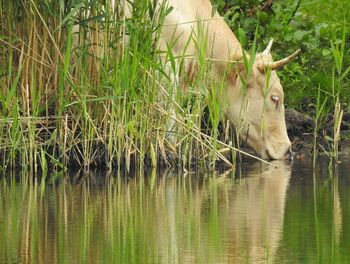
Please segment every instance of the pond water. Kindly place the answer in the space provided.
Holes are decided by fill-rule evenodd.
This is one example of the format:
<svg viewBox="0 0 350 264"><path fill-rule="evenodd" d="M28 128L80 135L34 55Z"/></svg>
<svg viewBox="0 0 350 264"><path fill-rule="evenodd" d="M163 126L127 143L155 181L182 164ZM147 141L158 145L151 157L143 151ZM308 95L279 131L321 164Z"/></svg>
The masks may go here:
<svg viewBox="0 0 350 264"><path fill-rule="evenodd" d="M249 163L239 166L235 171L185 174L170 171L139 173L132 177L115 174L108 175L104 173L67 176L54 174L47 176L45 185L34 177L25 173L19 176L4 175L0 181L0 263L279 263L350 263L350 157L342 157L341 164L330 166L327 158L320 158L314 171L310 160L289 162L275 161L274 166L257 163Z"/></svg>

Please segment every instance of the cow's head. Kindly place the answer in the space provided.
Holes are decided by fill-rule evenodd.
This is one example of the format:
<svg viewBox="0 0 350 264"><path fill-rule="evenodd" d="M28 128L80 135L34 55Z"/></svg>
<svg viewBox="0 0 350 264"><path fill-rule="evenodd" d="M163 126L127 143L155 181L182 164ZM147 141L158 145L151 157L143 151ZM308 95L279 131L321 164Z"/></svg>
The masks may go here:
<svg viewBox="0 0 350 264"><path fill-rule="evenodd" d="M282 159L290 149L291 144L287 134L285 119L284 98L284 93L279 78L275 71L291 61L301 51L299 50L285 59L274 62L273 61L270 51L272 44L272 39L265 51L256 55L256 58L249 74L244 66L239 66L229 74L229 85L225 100L226 102L225 112L226 116L239 132L241 139L247 142L249 146L253 148L258 155L266 159Z"/></svg>

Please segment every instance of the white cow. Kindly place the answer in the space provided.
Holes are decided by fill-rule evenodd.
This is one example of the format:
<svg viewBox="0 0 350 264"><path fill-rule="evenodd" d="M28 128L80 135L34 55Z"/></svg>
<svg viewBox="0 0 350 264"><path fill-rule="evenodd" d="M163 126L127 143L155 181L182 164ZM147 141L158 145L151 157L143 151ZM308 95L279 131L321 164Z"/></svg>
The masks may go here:
<svg viewBox="0 0 350 264"><path fill-rule="evenodd" d="M173 10L165 17L158 45L159 49L165 51L170 46L175 57L186 57L185 62L186 75L192 78L196 75L196 57L198 57L198 46L205 42L206 59L212 63L210 77L214 80L226 79L227 84L222 94L220 102L226 117L234 127L238 130L240 135L257 154L266 159L281 159L290 150L291 144L287 134L285 121L284 98L284 92L275 70L279 69L293 59L301 50L282 60L274 62L270 52L272 40L264 52L257 54L249 76L242 60L244 51L234 34L224 20L217 12L213 12L213 8L209 0L168 0L165 4ZM127 17L132 15L130 2L121 2L125 9L125 13ZM159 0L158 5L165 2ZM245 54L249 60L249 54Z"/></svg>

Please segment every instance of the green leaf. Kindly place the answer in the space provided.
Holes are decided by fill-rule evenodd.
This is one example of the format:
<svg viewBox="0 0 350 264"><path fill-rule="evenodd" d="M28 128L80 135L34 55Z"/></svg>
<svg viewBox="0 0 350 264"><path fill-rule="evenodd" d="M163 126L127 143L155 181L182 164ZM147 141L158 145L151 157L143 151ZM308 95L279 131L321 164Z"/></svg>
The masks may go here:
<svg viewBox="0 0 350 264"><path fill-rule="evenodd" d="M81 3L79 4L72 9L68 14L56 28L55 30L54 28L54 32L55 32L64 24L78 13L79 9L81 9L84 5L84 3Z"/></svg>
<svg viewBox="0 0 350 264"><path fill-rule="evenodd" d="M238 31L238 37L240 41L243 46L246 45L247 41L247 35L243 28L239 28Z"/></svg>
<svg viewBox="0 0 350 264"><path fill-rule="evenodd" d="M339 80L341 81L342 79L346 77L350 77L349 74L350 76L350 65L344 72L340 78Z"/></svg>
<svg viewBox="0 0 350 264"><path fill-rule="evenodd" d="M326 57L327 56L328 56L333 52L331 50L327 49L323 49L322 51L322 55Z"/></svg>
<svg viewBox="0 0 350 264"><path fill-rule="evenodd" d="M310 33L310 31L298 30L296 32L295 30L294 37L297 38L295 39L299 41L303 40L304 37Z"/></svg>

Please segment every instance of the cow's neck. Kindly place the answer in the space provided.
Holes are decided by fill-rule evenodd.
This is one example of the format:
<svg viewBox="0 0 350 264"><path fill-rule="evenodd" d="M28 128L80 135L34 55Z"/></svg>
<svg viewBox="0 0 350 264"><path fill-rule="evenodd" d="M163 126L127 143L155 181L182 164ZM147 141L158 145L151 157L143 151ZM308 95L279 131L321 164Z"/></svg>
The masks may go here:
<svg viewBox="0 0 350 264"><path fill-rule="evenodd" d="M242 58L243 54L242 48L239 42L231 30L221 17L216 20L213 20L208 26L208 35L210 44L207 50L207 56L213 59L219 61L238 60Z"/></svg>
<svg viewBox="0 0 350 264"><path fill-rule="evenodd" d="M207 57L212 60L211 65L211 74L212 78L219 79L223 78L227 74L229 69L235 68L235 65L232 64L232 61L241 61L243 56L243 50L238 40L233 33L229 27L225 22L222 17L218 17L218 19L214 20L207 24L208 32L208 38L209 44L207 48ZM250 54L245 54L248 56Z"/></svg>

